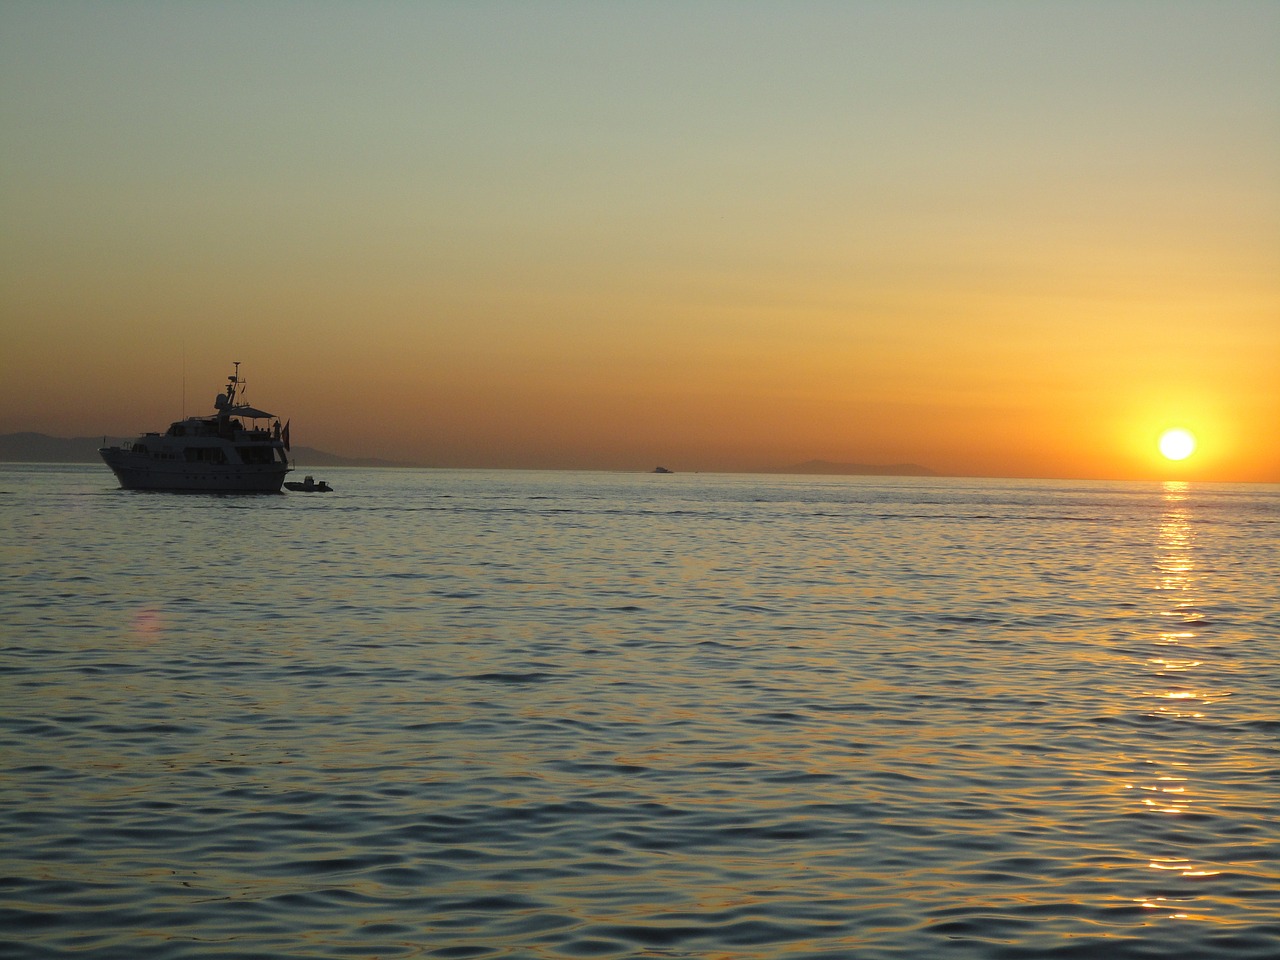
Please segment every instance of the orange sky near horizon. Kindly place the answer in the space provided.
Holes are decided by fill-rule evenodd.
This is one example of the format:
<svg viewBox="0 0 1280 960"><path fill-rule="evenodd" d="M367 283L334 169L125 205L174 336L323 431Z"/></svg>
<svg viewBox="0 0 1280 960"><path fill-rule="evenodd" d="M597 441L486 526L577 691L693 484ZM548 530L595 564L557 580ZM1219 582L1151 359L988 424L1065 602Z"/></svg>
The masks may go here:
<svg viewBox="0 0 1280 960"><path fill-rule="evenodd" d="M1156 478L1280 482L1280 4L1260 3L687 3L180 5L140 3L12 3L0 8L0 220L0 432L125 436L166 426L185 410L203 414L239 359L254 402L292 420L295 442L336 452L445 466L766 471L813 459L877 464L915 462L944 474L1017 477ZM1191 429L1200 447L1185 463L1166 462L1155 443L1172 426Z"/></svg>

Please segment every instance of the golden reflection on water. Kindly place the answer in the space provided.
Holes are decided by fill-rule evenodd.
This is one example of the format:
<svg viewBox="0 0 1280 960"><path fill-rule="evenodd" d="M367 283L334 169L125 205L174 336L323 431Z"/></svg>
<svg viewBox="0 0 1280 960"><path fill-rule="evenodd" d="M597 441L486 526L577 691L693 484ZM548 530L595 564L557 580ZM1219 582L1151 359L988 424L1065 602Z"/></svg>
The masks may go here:
<svg viewBox="0 0 1280 960"><path fill-rule="evenodd" d="M1145 660L1153 682L1142 691L1139 699L1156 702L1146 716L1184 723L1198 723L1207 719L1206 709L1230 695L1230 691L1210 689L1193 682L1197 671L1205 663L1190 650L1178 649L1195 644L1205 623L1199 598L1202 576L1197 565L1193 509L1189 483L1169 480L1163 484L1161 512L1154 549L1155 588L1158 602L1157 614L1169 625L1151 638L1157 652ZM1181 751L1173 756L1154 756L1141 761L1150 774L1124 785L1142 809L1153 815L1177 817L1192 812L1197 801L1191 753ZM1158 877L1174 876L1192 881L1221 874L1213 865L1165 850L1148 857L1146 866ZM1209 906L1200 896L1152 896L1135 900L1145 908L1168 919L1210 921L1215 919L1203 911ZM1202 912L1190 912L1194 902Z"/></svg>
<svg viewBox="0 0 1280 960"><path fill-rule="evenodd" d="M1178 647L1198 639L1198 629L1205 624L1198 597L1200 575L1197 570L1190 485L1184 481L1165 481L1162 492L1163 504L1155 548L1156 589L1162 598L1160 617L1170 622L1170 629L1162 630L1153 642L1159 647ZM1161 682L1160 686L1146 695L1159 701L1151 715L1176 719L1203 719L1205 714L1201 708L1229 696L1228 692L1169 685L1168 680L1172 674L1185 681L1204 662L1192 656L1182 656L1171 650L1163 650L1146 661Z"/></svg>
<svg viewBox="0 0 1280 960"><path fill-rule="evenodd" d="M1163 496L1164 510L1161 516L1156 547L1155 565L1159 576L1158 590L1173 594L1171 608L1163 611L1162 616L1179 619L1185 623L1187 613L1193 610L1194 602L1190 594L1196 580L1196 566L1194 556L1194 535L1189 497L1189 484L1179 481L1169 481L1164 484ZM1184 630L1166 634L1169 638L1187 637L1195 635Z"/></svg>

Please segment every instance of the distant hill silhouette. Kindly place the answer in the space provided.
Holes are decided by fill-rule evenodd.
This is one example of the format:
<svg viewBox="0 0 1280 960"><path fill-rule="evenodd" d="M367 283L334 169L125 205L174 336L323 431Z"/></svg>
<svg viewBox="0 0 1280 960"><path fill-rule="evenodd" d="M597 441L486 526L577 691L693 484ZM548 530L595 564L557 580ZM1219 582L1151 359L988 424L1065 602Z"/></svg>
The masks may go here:
<svg viewBox="0 0 1280 960"><path fill-rule="evenodd" d="M0 462L55 463L102 463L97 452L100 446L121 444L123 438L98 436L90 437L60 438L32 432L20 432L0 435ZM348 466L357 467L382 467L407 466L407 464L374 458L350 458L295 444L289 454L299 468Z"/></svg>
<svg viewBox="0 0 1280 960"><path fill-rule="evenodd" d="M884 465L834 462L823 460L810 460L787 469L786 473L821 475L905 476L937 476L936 472L924 466L909 463Z"/></svg>
<svg viewBox="0 0 1280 960"><path fill-rule="evenodd" d="M97 451L102 445L119 445L123 438L102 436L61 438L33 432L0 434L0 462L53 463L102 463ZM766 472L790 474L867 476L938 476L936 472L924 466L909 463L884 465L835 462L815 459L786 468ZM289 454L298 468L343 467L410 467L416 464L373 458L351 458L300 445L294 445Z"/></svg>
<svg viewBox="0 0 1280 960"><path fill-rule="evenodd" d="M309 447L295 444L290 451L290 456L298 468L323 467L413 467L417 464L376 458L350 458Z"/></svg>
<svg viewBox="0 0 1280 960"><path fill-rule="evenodd" d="M60 438L32 432L21 432L0 435L0 461L16 462L71 463L102 462L97 453L98 448L104 445L118 445L122 439L114 437L90 437Z"/></svg>

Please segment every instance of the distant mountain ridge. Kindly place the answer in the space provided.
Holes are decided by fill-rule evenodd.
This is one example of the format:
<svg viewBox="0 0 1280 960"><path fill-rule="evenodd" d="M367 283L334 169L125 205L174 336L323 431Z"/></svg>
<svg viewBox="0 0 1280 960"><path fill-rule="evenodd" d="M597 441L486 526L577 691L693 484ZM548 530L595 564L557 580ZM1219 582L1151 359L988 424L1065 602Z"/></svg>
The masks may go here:
<svg viewBox="0 0 1280 960"><path fill-rule="evenodd" d="M119 445L125 438L100 436L61 438L34 432L0 433L0 462L41 463L101 463L97 450L102 446ZM885 476L903 476L924 477L939 476L936 472L922 465L907 463L885 465L835 462L815 459L789 467L764 471L772 473L812 475ZM374 458L351 458L300 445L293 445L290 455L296 466L303 469L327 467L413 467L417 464Z"/></svg>
<svg viewBox="0 0 1280 960"><path fill-rule="evenodd" d="M835 462L823 460L810 460L790 468L785 472L800 474L827 475L899 476L911 476L922 477L937 476L936 471L921 465L910 463L891 464L885 465Z"/></svg>
<svg viewBox="0 0 1280 960"><path fill-rule="evenodd" d="M97 450L102 446L119 445L124 438L95 436L89 437L60 438L33 432L20 432L0 435L0 462L51 463L101 463ZM295 444L290 451L291 457L300 468L349 466L354 467L400 467L408 464L375 458L350 458Z"/></svg>

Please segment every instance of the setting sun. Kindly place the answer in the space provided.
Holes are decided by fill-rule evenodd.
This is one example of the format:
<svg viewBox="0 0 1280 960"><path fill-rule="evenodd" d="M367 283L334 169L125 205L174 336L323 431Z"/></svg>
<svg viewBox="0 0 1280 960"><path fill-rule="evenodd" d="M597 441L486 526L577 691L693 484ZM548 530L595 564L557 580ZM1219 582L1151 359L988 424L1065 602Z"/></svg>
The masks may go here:
<svg viewBox="0 0 1280 960"><path fill-rule="evenodd" d="M1196 449L1196 441L1193 435L1187 430L1179 428L1165 431L1159 439L1159 449L1168 460L1179 461L1187 459Z"/></svg>

